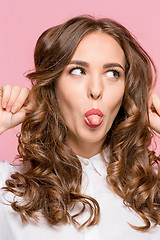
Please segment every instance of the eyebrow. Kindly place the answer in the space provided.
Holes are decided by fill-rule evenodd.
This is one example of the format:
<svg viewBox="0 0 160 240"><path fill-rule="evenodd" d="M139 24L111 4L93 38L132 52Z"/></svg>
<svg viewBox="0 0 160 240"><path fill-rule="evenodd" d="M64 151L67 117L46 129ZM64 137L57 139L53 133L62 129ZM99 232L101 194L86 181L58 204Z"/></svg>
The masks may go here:
<svg viewBox="0 0 160 240"><path fill-rule="evenodd" d="M73 60L68 64L70 65L71 64L75 64L85 67L89 67L89 64L87 62L78 60ZM104 70L106 68L116 67L120 67L123 71L125 69L118 63L106 63L108 64L104 64L103 66Z"/></svg>

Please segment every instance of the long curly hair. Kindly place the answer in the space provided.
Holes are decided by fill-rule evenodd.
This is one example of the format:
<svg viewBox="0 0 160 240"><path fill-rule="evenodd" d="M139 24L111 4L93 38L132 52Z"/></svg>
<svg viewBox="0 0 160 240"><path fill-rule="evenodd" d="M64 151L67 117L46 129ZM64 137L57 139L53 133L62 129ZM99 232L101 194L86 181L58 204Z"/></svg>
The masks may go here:
<svg viewBox="0 0 160 240"><path fill-rule="evenodd" d="M79 43L86 35L96 31L100 31L109 35L117 41L123 50L126 58L125 75L125 91L122 105L111 128L108 133L103 147L109 145L110 151L110 160L107 170L107 176L106 180L113 190L117 194L123 199L125 205L134 210L144 221L144 227L131 226L138 230L144 231L149 229L154 225L160 224L160 178L157 174L153 172L151 165L157 158L154 153L148 150L153 135L149 127L148 100L150 91L156 76L156 70L153 61L127 29L113 20L105 18L96 20L93 16L83 15L71 19L63 24L51 28L45 31L40 37L37 42L34 55L35 63L35 71L31 72L27 76L32 82L31 98L33 102L33 107L27 112L25 120L22 124L18 147L19 157L25 166L29 166L24 173L18 172L11 175L11 179L7 180L5 190L14 193L15 196L21 197L22 201L18 201L14 200L11 204L12 208L20 214L23 222L28 222L30 218L38 221L37 212L40 211L50 224L54 225L71 222L80 227L89 226L97 224L100 217L100 208L98 202L92 197L85 195L81 192L82 176L82 167L79 159L72 150L68 147L66 142L68 130L63 118L59 110L55 95L56 82L57 82L64 69L69 63ZM82 225L78 221L78 217L83 214L86 210L90 212L90 217ZM82 210L71 216L71 211L77 203L82 203Z"/></svg>

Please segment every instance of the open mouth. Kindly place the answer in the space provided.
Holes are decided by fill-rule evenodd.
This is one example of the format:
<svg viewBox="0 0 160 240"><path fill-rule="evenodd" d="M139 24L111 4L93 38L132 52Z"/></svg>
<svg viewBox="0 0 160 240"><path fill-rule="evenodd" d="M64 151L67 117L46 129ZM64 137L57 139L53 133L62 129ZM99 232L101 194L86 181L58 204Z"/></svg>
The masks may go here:
<svg viewBox="0 0 160 240"><path fill-rule="evenodd" d="M91 109L85 113L84 118L85 123L91 128L96 128L101 125L101 124L103 121L103 113L98 109L93 108Z"/></svg>

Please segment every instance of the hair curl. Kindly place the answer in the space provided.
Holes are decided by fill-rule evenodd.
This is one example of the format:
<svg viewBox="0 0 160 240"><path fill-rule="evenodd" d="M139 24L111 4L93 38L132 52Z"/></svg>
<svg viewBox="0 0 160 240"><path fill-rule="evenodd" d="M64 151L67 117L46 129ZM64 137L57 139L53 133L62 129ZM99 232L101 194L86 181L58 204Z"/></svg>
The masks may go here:
<svg viewBox="0 0 160 240"><path fill-rule="evenodd" d="M148 106L148 96L153 84L153 72L157 73L155 67L151 59L127 29L115 21L106 18L97 20L90 16L80 16L72 19L63 24L51 28L45 31L40 37L37 42L34 55L35 63L35 71L28 74L27 77L31 80L32 84L31 96L33 96L34 102L33 108L27 112L26 118L22 125L18 148L19 154L19 158L22 159L24 164L30 163L30 167L22 174L17 172L11 175L11 179L6 181L6 190L13 192L16 196L20 196L23 200L22 202L15 201L11 203L12 208L20 214L23 222L27 222L30 217L36 220L36 213L40 210L49 223L55 225L61 223L72 222L80 227L93 225L98 223L100 214L100 210L98 202L91 197L81 193L82 173L82 167L78 158L66 144L67 132L67 127L59 111L55 95L55 87L57 81L64 69L70 61L79 43L86 35L96 31L101 31L113 37L119 44L123 50L126 58L125 76L125 92L121 108L112 126L107 135L104 145L110 145L110 161L107 171L107 180L109 184L118 195L123 198L124 203L138 213L144 221L145 225L140 227L132 226L135 229L144 231L149 229L153 225L160 224L160 178L152 172L151 163L156 160L155 154L149 151L148 148L151 142L152 134L149 127ZM81 225L77 222L77 217L84 213L86 209L91 212L88 220ZM79 213L71 216L69 212L77 203L82 203L82 208Z"/></svg>

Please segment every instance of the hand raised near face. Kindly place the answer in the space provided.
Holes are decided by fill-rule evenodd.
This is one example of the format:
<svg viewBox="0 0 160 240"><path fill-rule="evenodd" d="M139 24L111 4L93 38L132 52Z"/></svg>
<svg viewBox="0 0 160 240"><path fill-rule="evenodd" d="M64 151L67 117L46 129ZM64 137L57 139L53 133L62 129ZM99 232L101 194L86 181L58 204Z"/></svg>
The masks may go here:
<svg viewBox="0 0 160 240"><path fill-rule="evenodd" d="M24 106L24 102L25 103L30 91L28 88L21 88L17 86L12 87L9 85L5 85L0 87L0 134L10 128L14 127L23 122L23 121L25 117L26 110L26 106Z"/></svg>
<svg viewBox="0 0 160 240"><path fill-rule="evenodd" d="M152 129L156 131L156 132L160 134L160 97L156 94L155 93L151 95L149 101L149 115L150 125Z"/></svg>

